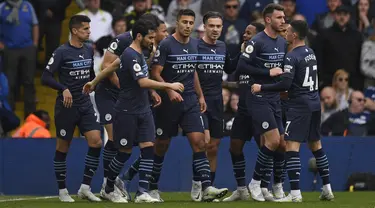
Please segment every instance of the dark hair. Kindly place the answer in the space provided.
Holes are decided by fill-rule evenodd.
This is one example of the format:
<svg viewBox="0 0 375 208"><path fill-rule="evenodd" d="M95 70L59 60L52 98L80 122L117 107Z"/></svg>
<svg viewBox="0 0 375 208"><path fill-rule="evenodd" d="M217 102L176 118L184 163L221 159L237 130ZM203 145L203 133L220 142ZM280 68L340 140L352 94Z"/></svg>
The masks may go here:
<svg viewBox="0 0 375 208"><path fill-rule="evenodd" d="M34 114L34 115L41 119L43 118L43 115L45 115L49 116L49 113L47 111L43 110L38 110L32 113Z"/></svg>
<svg viewBox="0 0 375 208"><path fill-rule="evenodd" d="M284 11L284 7L279 4L270 3L272 4L268 4L264 9L262 13L263 17L264 18L269 15L272 14L273 14L274 10L280 11Z"/></svg>
<svg viewBox="0 0 375 208"><path fill-rule="evenodd" d="M75 28L79 28L81 27L83 22L85 22L90 23L91 21L89 17L85 15L75 15L71 17L69 21L69 29L71 33L72 31L72 29Z"/></svg>
<svg viewBox="0 0 375 208"><path fill-rule="evenodd" d="M156 26L154 23L148 20L142 19L140 19L133 25L132 30L132 34L133 40L135 40L138 33L142 35L142 36L146 36L149 32L150 31L155 31L157 27Z"/></svg>
<svg viewBox="0 0 375 208"><path fill-rule="evenodd" d="M302 20L295 20L291 21L290 25L292 28L292 30L298 34L298 39L303 40L307 37L309 29L307 22Z"/></svg>
<svg viewBox="0 0 375 208"><path fill-rule="evenodd" d="M218 12L212 11L208 11L205 15L204 13L203 19L203 23L206 24L208 20L208 19L213 18L218 18L222 20L223 20L223 16Z"/></svg>
<svg viewBox="0 0 375 208"><path fill-rule="evenodd" d="M116 17L113 19L111 24L112 28L115 27L116 23L122 21L124 21L126 24L126 18L123 16L118 16L120 17Z"/></svg>
<svg viewBox="0 0 375 208"><path fill-rule="evenodd" d="M265 28L265 27L262 23L256 22L252 22L254 23L249 24L255 27L256 28L256 32L258 33L264 30Z"/></svg>
<svg viewBox="0 0 375 208"><path fill-rule="evenodd" d="M141 19L146 20L151 22L157 27L161 24L160 21L161 21L157 16L150 13L146 13L142 15L141 15L139 19Z"/></svg>
<svg viewBox="0 0 375 208"><path fill-rule="evenodd" d="M195 20L195 12L193 10L189 9L183 9L179 10L179 11L177 15L177 21L180 20L181 16L190 16L194 17Z"/></svg>

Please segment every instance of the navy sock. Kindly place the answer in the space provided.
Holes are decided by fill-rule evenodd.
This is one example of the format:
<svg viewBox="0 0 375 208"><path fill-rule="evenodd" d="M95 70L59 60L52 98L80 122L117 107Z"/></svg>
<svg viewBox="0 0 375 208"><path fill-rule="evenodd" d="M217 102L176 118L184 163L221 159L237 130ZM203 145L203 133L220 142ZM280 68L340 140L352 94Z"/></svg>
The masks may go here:
<svg viewBox="0 0 375 208"><path fill-rule="evenodd" d="M119 174L123 167L126 161L130 158L131 154L123 152L118 151L116 156L114 157L109 166L109 170L107 179L107 183L105 189L106 193L109 193L114 191L114 185L116 178Z"/></svg>
<svg viewBox="0 0 375 208"><path fill-rule="evenodd" d="M282 152L275 151L274 158L273 175L275 185L277 183L282 183L284 182L285 172L285 153L280 153Z"/></svg>
<svg viewBox="0 0 375 208"><path fill-rule="evenodd" d="M263 188L267 188L270 182L271 176L273 169L273 158L274 152L270 150L269 150L265 145L260 148L258 152L258 156L253 176L254 181L255 180L262 180L261 187Z"/></svg>
<svg viewBox="0 0 375 208"><path fill-rule="evenodd" d="M116 156L117 152L116 148L114 146L114 142L110 140L108 140L104 148L103 153L103 161L104 177L106 178L108 175L108 171L109 173L108 167L114 157Z"/></svg>
<svg viewBox="0 0 375 208"><path fill-rule="evenodd" d="M154 159L152 175L150 181L150 190L158 190L158 184L160 177L160 176L162 169L164 158L164 156L159 156L155 154L154 155Z"/></svg>
<svg viewBox="0 0 375 208"><path fill-rule="evenodd" d="M215 184L214 183L215 178L216 176L216 172L212 172L211 170L210 174L211 178L211 185Z"/></svg>
<svg viewBox="0 0 375 208"><path fill-rule="evenodd" d="M330 183L329 174L329 164L328 159L323 149L320 149L312 153L316 159L316 163L317 167L318 170L323 183L323 185L329 184Z"/></svg>
<svg viewBox="0 0 375 208"><path fill-rule="evenodd" d="M237 183L237 187L241 187L246 186L245 175L245 159L243 154L237 155L236 155L231 152L232 164L235 178Z"/></svg>
<svg viewBox="0 0 375 208"><path fill-rule="evenodd" d="M197 172L195 168L194 163L192 163L193 177L193 181L197 181L196 182L200 181L200 177L198 172Z"/></svg>
<svg viewBox="0 0 375 208"><path fill-rule="evenodd" d="M139 167L140 163L142 157L140 156L139 156L136 161L134 161L130 168L127 171L123 176L123 180L130 181L135 177L138 172Z"/></svg>
<svg viewBox="0 0 375 208"><path fill-rule="evenodd" d="M287 161L287 165L286 166L290 183L291 187L291 190L300 190L299 182L300 180L301 166L299 152L291 151L287 151L289 152L286 152Z"/></svg>
<svg viewBox="0 0 375 208"><path fill-rule="evenodd" d="M195 152L197 153L193 153L193 164L195 169L198 173L200 177L202 185L202 190L204 190L208 187L211 186L210 169L209 162L208 160L205 152Z"/></svg>
<svg viewBox="0 0 375 208"><path fill-rule="evenodd" d="M141 157L139 165L139 186L138 191L141 193L150 191L149 190L149 182L150 178L149 178L151 175L153 170L154 158L153 160L154 154L153 147L148 147L141 149Z"/></svg>
<svg viewBox="0 0 375 208"><path fill-rule="evenodd" d="M101 147L97 148L89 147L85 160L85 166L83 179L82 184L85 184L90 186L93 175L94 176L97 169L99 165L100 159Z"/></svg>
<svg viewBox="0 0 375 208"><path fill-rule="evenodd" d="M66 188L66 184L65 184L67 168L66 167L66 159L67 153L64 153L56 150L54 160L54 166L55 174L59 189L64 189Z"/></svg>

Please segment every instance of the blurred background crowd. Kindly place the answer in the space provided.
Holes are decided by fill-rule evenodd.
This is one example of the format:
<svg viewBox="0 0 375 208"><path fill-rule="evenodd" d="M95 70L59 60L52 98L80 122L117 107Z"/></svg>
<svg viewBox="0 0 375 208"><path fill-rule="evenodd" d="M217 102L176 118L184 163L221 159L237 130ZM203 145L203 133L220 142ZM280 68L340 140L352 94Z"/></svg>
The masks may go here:
<svg viewBox="0 0 375 208"><path fill-rule="evenodd" d="M322 108L322 134L338 136L368 136L375 135L375 131L369 127L375 125L375 2L370 0L176 0L29 0L0 0L0 134L4 137L36 138L56 136L53 121L53 114L56 92L40 85L40 76L52 53L58 46L70 38L66 20L77 13L89 16L91 20L91 28L90 43L95 47L95 71L99 72L103 54L112 38L131 29L136 20L144 13L152 13L167 23L168 32L173 33L178 9L189 8L196 12L196 22L193 36L199 39L203 34L202 16L208 11L218 11L224 15L224 25L220 39L226 43L230 54L239 54L245 36L254 34L244 34L246 27L250 24L257 28L263 23L261 11L269 3L279 3L285 7L286 23L295 19L305 19L311 27L306 43L315 51L318 60L319 80ZM239 98L236 91L223 88L225 119L224 126L226 134L229 136ZM224 74L223 81L236 81L235 76Z"/></svg>

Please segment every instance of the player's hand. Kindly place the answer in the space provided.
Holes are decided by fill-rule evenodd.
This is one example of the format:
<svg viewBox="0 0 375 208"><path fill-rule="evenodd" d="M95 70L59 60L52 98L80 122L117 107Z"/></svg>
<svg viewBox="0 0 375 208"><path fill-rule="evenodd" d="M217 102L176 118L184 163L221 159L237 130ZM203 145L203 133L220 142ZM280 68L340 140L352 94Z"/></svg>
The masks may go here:
<svg viewBox="0 0 375 208"><path fill-rule="evenodd" d="M72 107L73 101L72 95L71 94L69 90L70 89L65 89L63 92L63 103L64 107L68 108Z"/></svg>
<svg viewBox="0 0 375 208"><path fill-rule="evenodd" d="M278 67L270 69L270 76L273 77L281 75L283 72L283 70L281 68Z"/></svg>
<svg viewBox="0 0 375 208"><path fill-rule="evenodd" d="M167 90L169 98L171 102L182 102L183 100L182 96L177 92L173 90L169 90L168 92Z"/></svg>
<svg viewBox="0 0 375 208"><path fill-rule="evenodd" d="M85 94L89 94L94 91L95 87L92 82L88 82L84 85L83 89L83 93Z"/></svg>
<svg viewBox="0 0 375 208"><path fill-rule="evenodd" d="M251 87L251 91L253 94L257 93L261 91L261 85L257 84L253 84Z"/></svg>
<svg viewBox="0 0 375 208"><path fill-rule="evenodd" d="M170 85L170 89L181 92L185 91L184 90L184 85L182 83L176 82L175 83L171 83Z"/></svg>
<svg viewBox="0 0 375 208"><path fill-rule="evenodd" d="M118 88L120 89L120 86L119 79L116 73L113 73L113 74L109 76L109 78L110 82Z"/></svg>
<svg viewBox="0 0 375 208"><path fill-rule="evenodd" d="M205 100L203 96L202 95L199 99L200 110L202 114L203 113L207 110L207 106Z"/></svg>
<svg viewBox="0 0 375 208"><path fill-rule="evenodd" d="M288 92L286 91L282 92L280 92L280 98L284 100L288 99Z"/></svg>
<svg viewBox="0 0 375 208"><path fill-rule="evenodd" d="M153 90L151 93L151 95L153 102L153 106L154 108L159 106L162 103L161 98L157 92Z"/></svg>

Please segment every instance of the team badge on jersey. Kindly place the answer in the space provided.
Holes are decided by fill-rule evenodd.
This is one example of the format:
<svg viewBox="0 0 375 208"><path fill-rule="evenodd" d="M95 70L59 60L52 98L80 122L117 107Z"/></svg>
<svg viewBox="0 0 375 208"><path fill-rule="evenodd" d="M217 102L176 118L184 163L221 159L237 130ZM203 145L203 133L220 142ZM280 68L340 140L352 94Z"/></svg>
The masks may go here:
<svg viewBox="0 0 375 208"><path fill-rule="evenodd" d="M110 46L110 47L112 50L116 50L118 48L118 44L115 42L113 42Z"/></svg>
<svg viewBox="0 0 375 208"><path fill-rule="evenodd" d="M254 51L254 47L252 45L248 45L245 50L246 53L250 54Z"/></svg>
<svg viewBox="0 0 375 208"><path fill-rule="evenodd" d="M141 66L137 63L135 64L134 64L133 68L135 72L140 72L141 70Z"/></svg>
<svg viewBox="0 0 375 208"><path fill-rule="evenodd" d="M156 57L156 58L160 56L160 50L158 50L160 49L156 50L154 57Z"/></svg>

